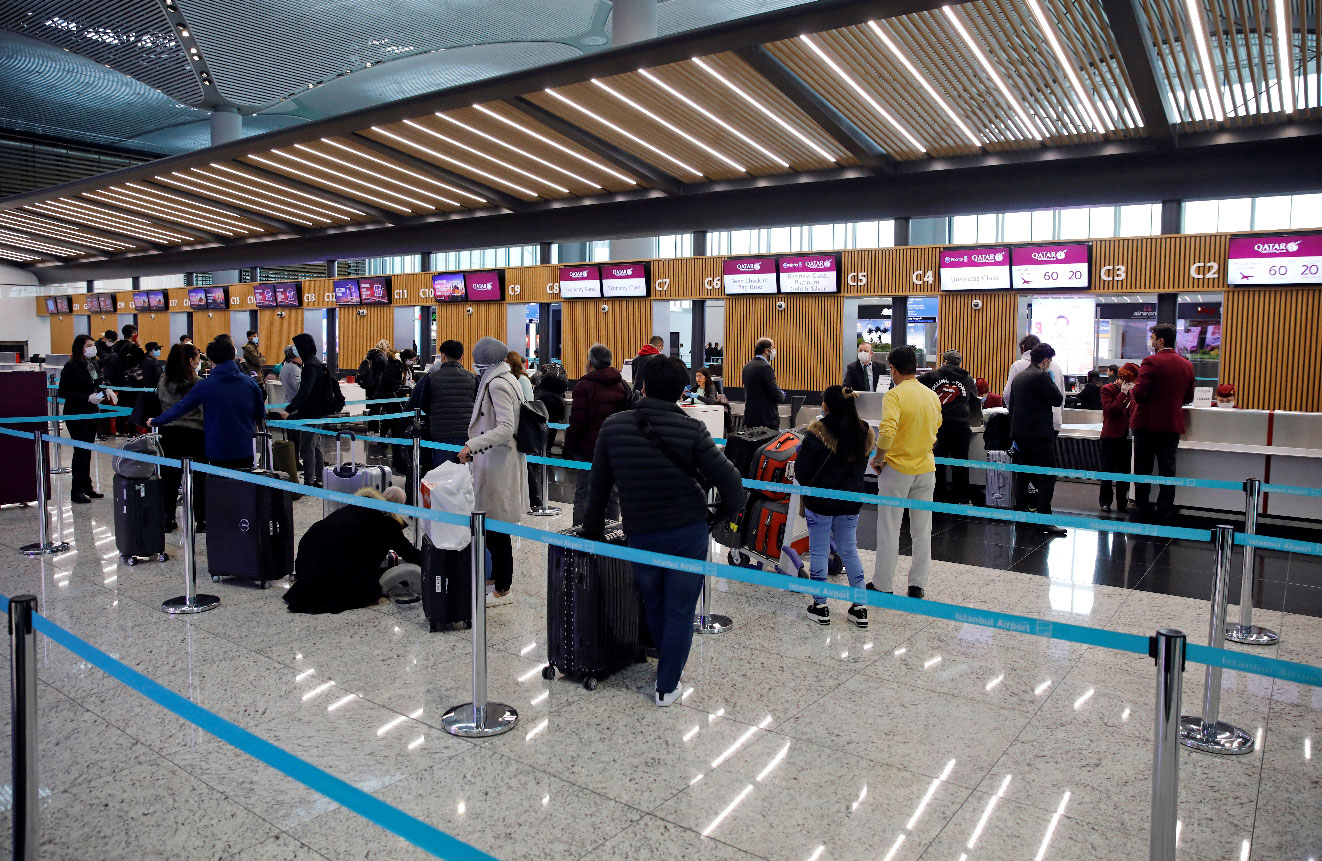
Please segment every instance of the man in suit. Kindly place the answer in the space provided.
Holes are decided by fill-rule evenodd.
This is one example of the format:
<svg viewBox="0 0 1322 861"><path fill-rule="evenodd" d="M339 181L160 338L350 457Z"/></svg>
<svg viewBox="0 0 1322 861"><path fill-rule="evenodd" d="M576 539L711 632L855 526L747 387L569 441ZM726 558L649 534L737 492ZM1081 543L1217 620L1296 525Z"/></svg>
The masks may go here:
<svg viewBox="0 0 1322 861"><path fill-rule="evenodd" d="M778 405L784 401L785 393L779 388L772 365L776 353L773 339L764 337L755 342L755 356L742 368L742 379L745 395L744 428L763 427L779 429L779 416Z"/></svg>
<svg viewBox="0 0 1322 861"><path fill-rule="evenodd" d="M1049 344L1039 343L1030 349L1028 367L1015 375L1010 392L1010 407L1011 435L1016 446L1015 464L1053 468L1056 464L1055 448L1056 431L1053 425L1053 411L1063 404L1063 396L1048 372L1056 351ZM1015 473L1017 506L1024 510L1034 510L1040 514L1051 514L1056 476L1034 473ZM1037 528L1052 536L1066 536L1066 529L1053 525L1024 524L1028 528ZM1029 493L1030 483L1035 493Z"/></svg>
<svg viewBox="0 0 1322 861"><path fill-rule="evenodd" d="M1191 363L1173 350L1176 334L1173 325L1161 324L1153 327L1150 342L1153 354L1143 359L1132 395L1135 406L1131 421L1134 436L1135 474L1151 475L1155 463L1159 475L1174 476L1179 438L1185 430L1183 406L1192 402L1194 391L1194 371ZM1167 521L1174 513L1174 485L1161 485L1157 495L1156 518ZM1135 485L1136 514L1141 518L1151 519L1150 486L1144 482Z"/></svg>
<svg viewBox="0 0 1322 861"><path fill-rule="evenodd" d="M879 380L888 372L885 363L874 358L872 345L865 341L858 346L857 360L846 365L843 382L843 386L862 392L877 392Z"/></svg>

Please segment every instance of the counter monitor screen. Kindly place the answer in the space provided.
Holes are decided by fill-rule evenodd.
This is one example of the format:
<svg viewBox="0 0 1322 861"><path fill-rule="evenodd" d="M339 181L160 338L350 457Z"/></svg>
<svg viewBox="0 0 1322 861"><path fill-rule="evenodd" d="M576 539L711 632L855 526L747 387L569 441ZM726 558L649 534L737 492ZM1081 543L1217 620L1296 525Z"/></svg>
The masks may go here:
<svg viewBox="0 0 1322 861"><path fill-rule="evenodd" d="M229 305L227 288L222 286L205 287L207 303L206 307L210 310L228 310Z"/></svg>
<svg viewBox="0 0 1322 861"><path fill-rule="evenodd" d="M102 304L103 299L107 298L109 294L88 294L85 299L85 307L87 311L94 313L105 311L113 309Z"/></svg>
<svg viewBox="0 0 1322 861"><path fill-rule="evenodd" d="M723 262L722 279L722 286L726 295L773 294L777 292L777 274L775 257L757 258L727 259Z"/></svg>
<svg viewBox="0 0 1322 861"><path fill-rule="evenodd" d="M464 277L462 273L439 273L432 276L432 285L433 297L437 303L456 302L462 302L466 300Z"/></svg>
<svg viewBox="0 0 1322 861"><path fill-rule="evenodd" d="M375 276L358 279L358 287L361 304L368 305L390 305L392 297L390 276Z"/></svg>
<svg viewBox="0 0 1322 861"><path fill-rule="evenodd" d="M631 264L603 264L600 268L602 279L602 294L604 298L648 297L649 267L646 263L633 263Z"/></svg>
<svg viewBox="0 0 1322 861"><path fill-rule="evenodd" d="M340 279L333 282L335 301L337 305L360 305L359 285L357 279Z"/></svg>
<svg viewBox="0 0 1322 861"><path fill-rule="evenodd" d="M1322 284L1322 234L1234 237L1229 239L1227 283L1241 286Z"/></svg>
<svg viewBox="0 0 1322 861"><path fill-rule="evenodd" d="M839 293L839 268L837 256L832 254L785 256L777 258L780 293Z"/></svg>
<svg viewBox="0 0 1322 861"><path fill-rule="evenodd" d="M101 294L101 300L100 307L103 312L112 313L116 312L118 303L117 295L112 293Z"/></svg>
<svg viewBox="0 0 1322 861"><path fill-rule="evenodd" d="M270 284L258 284L253 287L254 300L255 304L258 309L272 309L277 307L275 295L274 286Z"/></svg>
<svg viewBox="0 0 1322 861"><path fill-rule="evenodd" d="M57 305L55 299L51 297L48 297L44 299L46 309L48 314L58 314Z"/></svg>
<svg viewBox="0 0 1322 861"><path fill-rule="evenodd" d="M55 296L57 313L63 313L67 314L72 313L72 298L69 296Z"/></svg>
<svg viewBox="0 0 1322 861"><path fill-rule="evenodd" d="M132 306L134 311L145 311L149 310L149 300L146 292L134 292L132 295Z"/></svg>
<svg viewBox="0 0 1322 861"><path fill-rule="evenodd" d="M187 295L189 308L193 310L206 310L208 307L207 293L206 288L189 288Z"/></svg>
<svg viewBox="0 0 1322 861"><path fill-rule="evenodd" d="M164 291L158 290L147 291L149 309L152 311L164 311L166 308L166 299Z"/></svg>
<svg viewBox="0 0 1322 861"><path fill-rule="evenodd" d="M469 272L464 274L465 285L467 300L471 302L492 301L502 301L504 297L503 269L493 271Z"/></svg>
<svg viewBox="0 0 1322 861"><path fill-rule="evenodd" d="M281 282L270 285L274 291L276 307L281 308L296 308L301 306L301 286L299 282Z"/></svg>
<svg viewBox="0 0 1322 861"><path fill-rule="evenodd" d="M579 266L563 266L559 268L560 297L564 299L577 298L602 298L602 288L600 267L596 265L583 265Z"/></svg>
<svg viewBox="0 0 1322 861"><path fill-rule="evenodd" d="M943 249L940 258L940 291L947 291L1006 289L1011 287L1010 251L1005 247Z"/></svg>
<svg viewBox="0 0 1322 861"><path fill-rule="evenodd" d="M1012 249L1011 256L1014 288L1027 290L1054 289L1088 290L1089 286L1090 263L1089 258L1089 246L1085 244L1033 246L1017 246Z"/></svg>

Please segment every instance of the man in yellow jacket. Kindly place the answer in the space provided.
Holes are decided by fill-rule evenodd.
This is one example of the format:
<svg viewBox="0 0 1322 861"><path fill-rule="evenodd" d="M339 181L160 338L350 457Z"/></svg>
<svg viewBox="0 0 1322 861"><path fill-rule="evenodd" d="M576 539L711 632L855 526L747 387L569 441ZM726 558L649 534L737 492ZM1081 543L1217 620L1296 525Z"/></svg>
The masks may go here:
<svg viewBox="0 0 1322 861"><path fill-rule="evenodd" d="M933 448L942 418L941 403L936 394L917 380L917 354L912 346L903 346L892 350L888 358L893 382L883 401L883 415L871 464L878 474L878 493L882 496L932 501L935 484L935 467ZM899 538L904 508L890 505L878 505L876 563L870 589L892 592L898 557ZM923 598L931 564L931 511L910 508L912 563L909 574L908 597Z"/></svg>

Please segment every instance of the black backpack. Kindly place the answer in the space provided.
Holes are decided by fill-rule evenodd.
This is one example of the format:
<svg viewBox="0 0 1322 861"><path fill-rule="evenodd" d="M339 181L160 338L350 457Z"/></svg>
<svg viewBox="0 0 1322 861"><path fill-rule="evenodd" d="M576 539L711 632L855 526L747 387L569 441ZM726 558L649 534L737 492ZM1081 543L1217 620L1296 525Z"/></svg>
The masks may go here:
<svg viewBox="0 0 1322 861"><path fill-rule="evenodd" d="M357 384L364 389L365 393L370 397L375 389L378 381L376 368L373 359L372 353L369 353L360 364L357 372L356 379Z"/></svg>
<svg viewBox="0 0 1322 861"><path fill-rule="evenodd" d="M338 382L333 373L326 369L324 373L324 382L322 388L321 404L325 415L335 415L342 411L346 402Z"/></svg>

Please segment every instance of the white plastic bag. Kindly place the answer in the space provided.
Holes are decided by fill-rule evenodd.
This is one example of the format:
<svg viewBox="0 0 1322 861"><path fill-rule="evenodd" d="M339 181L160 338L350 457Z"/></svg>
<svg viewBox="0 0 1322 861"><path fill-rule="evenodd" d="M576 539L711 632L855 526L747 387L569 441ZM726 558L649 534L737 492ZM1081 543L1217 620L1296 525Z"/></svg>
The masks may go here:
<svg viewBox="0 0 1322 861"><path fill-rule="evenodd" d="M469 465L447 461L428 472L421 480L421 506L431 509L469 517L474 509L475 500L472 473ZM471 541L470 526L427 520L424 527L434 547L462 551Z"/></svg>

